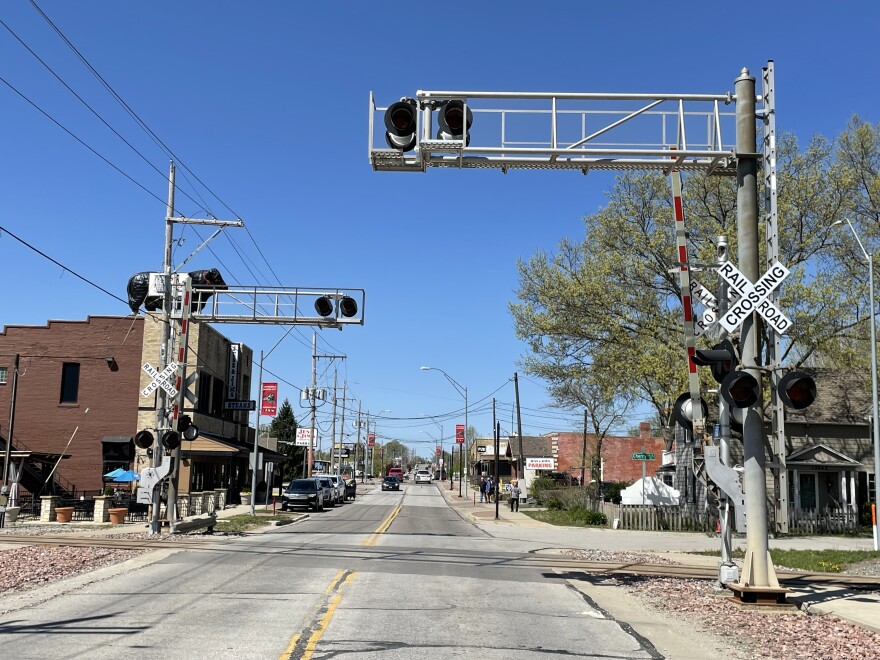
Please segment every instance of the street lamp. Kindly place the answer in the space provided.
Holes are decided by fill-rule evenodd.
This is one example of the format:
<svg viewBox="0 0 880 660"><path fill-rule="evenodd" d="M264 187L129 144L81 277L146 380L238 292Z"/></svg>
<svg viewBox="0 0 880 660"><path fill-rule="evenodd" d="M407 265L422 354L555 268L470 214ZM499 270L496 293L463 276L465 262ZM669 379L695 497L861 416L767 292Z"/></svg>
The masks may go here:
<svg viewBox="0 0 880 660"><path fill-rule="evenodd" d="M878 534L877 518L878 508L878 492L880 492L880 422L880 415L878 415L878 378L876 342L876 313L874 300L873 256L866 251L854 227L848 218L833 222L833 226L840 225L845 221L856 240L867 262L869 274L869 303L871 314L870 338L871 344L872 401L873 410L872 417L874 452L874 478L875 484L874 513L872 517L874 551L880 549L880 534Z"/></svg>
<svg viewBox="0 0 880 660"><path fill-rule="evenodd" d="M461 385L442 369L428 366L421 366L420 369L424 371L435 370L441 372L448 381L464 399L465 411L465 442L466 442L468 423L468 399L467 388ZM459 457L460 461L459 478L459 497L462 497L462 481L464 470L463 447L465 443L459 446ZM467 483L465 480L465 496L466 494Z"/></svg>

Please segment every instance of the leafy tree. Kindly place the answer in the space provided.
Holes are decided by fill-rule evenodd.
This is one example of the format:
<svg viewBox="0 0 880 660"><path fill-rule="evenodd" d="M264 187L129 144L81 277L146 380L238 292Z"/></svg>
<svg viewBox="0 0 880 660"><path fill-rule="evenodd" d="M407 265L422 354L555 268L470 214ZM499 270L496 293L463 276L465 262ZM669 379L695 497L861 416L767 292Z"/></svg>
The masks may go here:
<svg viewBox="0 0 880 660"><path fill-rule="evenodd" d="M286 398L269 426L269 436L279 439L279 451L288 457L283 469L283 477L286 481L302 474L304 458L306 448L295 446L297 423L291 405Z"/></svg>
<svg viewBox="0 0 880 660"><path fill-rule="evenodd" d="M563 238L554 254L539 252L519 265L518 301L510 305L517 337L529 345L523 363L527 372L546 379L559 403L572 405L583 388L600 393L604 402L619 406L635 398L650 403L662 425L667 443L671 443L671 404L687 387L687 364L683 344L681 294L677 271L669 179L658 173L629 173L621 175L607 195L608 206L584 218L585 234L581 243ZM780 305L794 322L782 348L787 365L848 366L866 363L865 337L868 329L864 290L851 284L864 281L863 257L833 222L855 214L871 242L880 238L880 128L854 119L835 144L816 136L802 152L794 136L782 136L777 146L780 261L793 271L784 285ZM694 173L684 179L683 200L692 263L712 263L715 259L715 236L728 237L732 262L737 262L736 179ZM708 270L694 275L708 289L716 288L717 276Z"/></svg>

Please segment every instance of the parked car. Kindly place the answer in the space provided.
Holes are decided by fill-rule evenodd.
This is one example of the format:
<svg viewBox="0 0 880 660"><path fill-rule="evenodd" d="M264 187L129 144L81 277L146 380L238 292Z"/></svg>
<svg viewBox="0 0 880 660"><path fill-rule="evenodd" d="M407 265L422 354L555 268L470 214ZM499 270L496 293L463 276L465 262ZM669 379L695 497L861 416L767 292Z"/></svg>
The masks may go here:
<svg viewBox="0 0 880 660"><path fill-rule="evenodd" d="M335 507L335 486L328 476L319 476L317 477L313 477L322 489L324 496L324 506Z"/></svg>
<svg viewBox="0 0 880 660"><path fill-rule="evenodd" d="M289 509L297 507L303 507L317 511L323 510L324 506L324 495L323 490L315 479L294 479L282 494L281 499L281 510L286 511Z"/></svg>
<svg viewBox="0 0 880 660"><path fill-rule="evenodd" d="M417 484L422 483L426 483L431 484L432 480L430 472L427 470L420 470L415 473L414 482Z"/></svg>
<svg viewBox="0 0 880 660"><path fill-rule="evenodd" d="M345 499L355 500L356 495L357 483L356 479L351 478L345 482Z"/></svg>
<svg viewBox="0 0 880 660"><path fill-rule="evenodd" d="M333 482L334 488L334 502L337 504L342 504L345 500L345 479L339 475L330 475L328 478Z"/></svg>
<svg viewBox="0 0 880 660"><path fill-rule="evenodd" d="M382 484L382 491L389 490L400 490L400 482L396 476L389 475L384 478Z"/></svg>

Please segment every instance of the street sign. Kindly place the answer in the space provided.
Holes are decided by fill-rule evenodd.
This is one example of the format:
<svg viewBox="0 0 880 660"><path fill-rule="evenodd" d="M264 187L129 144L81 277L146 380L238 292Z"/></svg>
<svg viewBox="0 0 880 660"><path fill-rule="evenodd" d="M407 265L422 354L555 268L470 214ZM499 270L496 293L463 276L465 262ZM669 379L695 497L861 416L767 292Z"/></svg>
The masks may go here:
<svg viewBox="0 0 880 660"><path fill-rule="evenodd" d="M655 453L646 453L642 452L640 453L632 453L632 460L655 460Z"/></svg>
<svg viewBox="0 0 880 660"><path fill-rule="evenodd" d="M741 297L719 321L724 328L731 332L737 328L752 312L757 311L778 334L784 334L792 323L780 309L768 300L769 295L777 288L791 271L777 261L755 284L751 283L739 269L730 262L719 265L718 272Z"/></svg>
<svg viewBox="0 0 880 660"><path fill-rule="evenodd" d="M311 428L298 427L296 431L295 445L298 446L309 447L313 445L312 430Z"/></svg>
<svg viewBox="0 0 880 660"><path fill-rule="evenodd" d="M150 363L143 363L142 370L152 377L151 382L142 390L141 395L145 397L153 393L156 389L160 387L172 398L177 396L178 391L168 379L177 373L178 365L171 361L160 374Z"/></svg>
<svg viewBox="0 0 880 660"><path fill-rule="evenodd" d="M229 410L241 410L254 411L256 408L256 400L243 400L241 401L228 401L224 402L224 409Z"/></svg>

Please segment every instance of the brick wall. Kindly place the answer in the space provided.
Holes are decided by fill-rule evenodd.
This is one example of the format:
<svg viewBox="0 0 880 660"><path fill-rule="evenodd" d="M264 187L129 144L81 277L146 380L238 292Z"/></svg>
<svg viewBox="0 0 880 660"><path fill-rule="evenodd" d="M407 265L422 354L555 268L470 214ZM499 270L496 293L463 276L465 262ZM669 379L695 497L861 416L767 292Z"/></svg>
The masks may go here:
<svg viewBox="0 0 880 660"><path fill-rule="evenodd" d="M654 460L646 461L647 474L652 476L662 463L663 439L650 435L650 422L641 422L639 437L606 436L603 442L602 452L603 468L603 481L634 481L642 477L642 461L632 460L632 454L644 451L655 455ZM583 460L583 433L561 432L549 435L560 472L568 472L575 476L580 477ZM587 478L589 478L589 464L596 447L596 437L592 434L587 434Z"/></svg>
<svg viewBox="0 0 880 660"><path fill-rule="evenodd" d="M71 458L62 460L57 472L79 489L95 490L102 486L102 438L106 436L133 436L137 430L137 408L143 326L143 318L92 316L84 321L51 321L45 326L7 326L0 335L0 366L8 367L8 383L0 386L0 435L7 437L12 391L14 354L21 354L16 402L13 446L39 451L69 453ZM60 403L62 365L66 362L80 363L78 400L74 403ZM115 371L108 366L105 356L115 357Z"/></svg>

